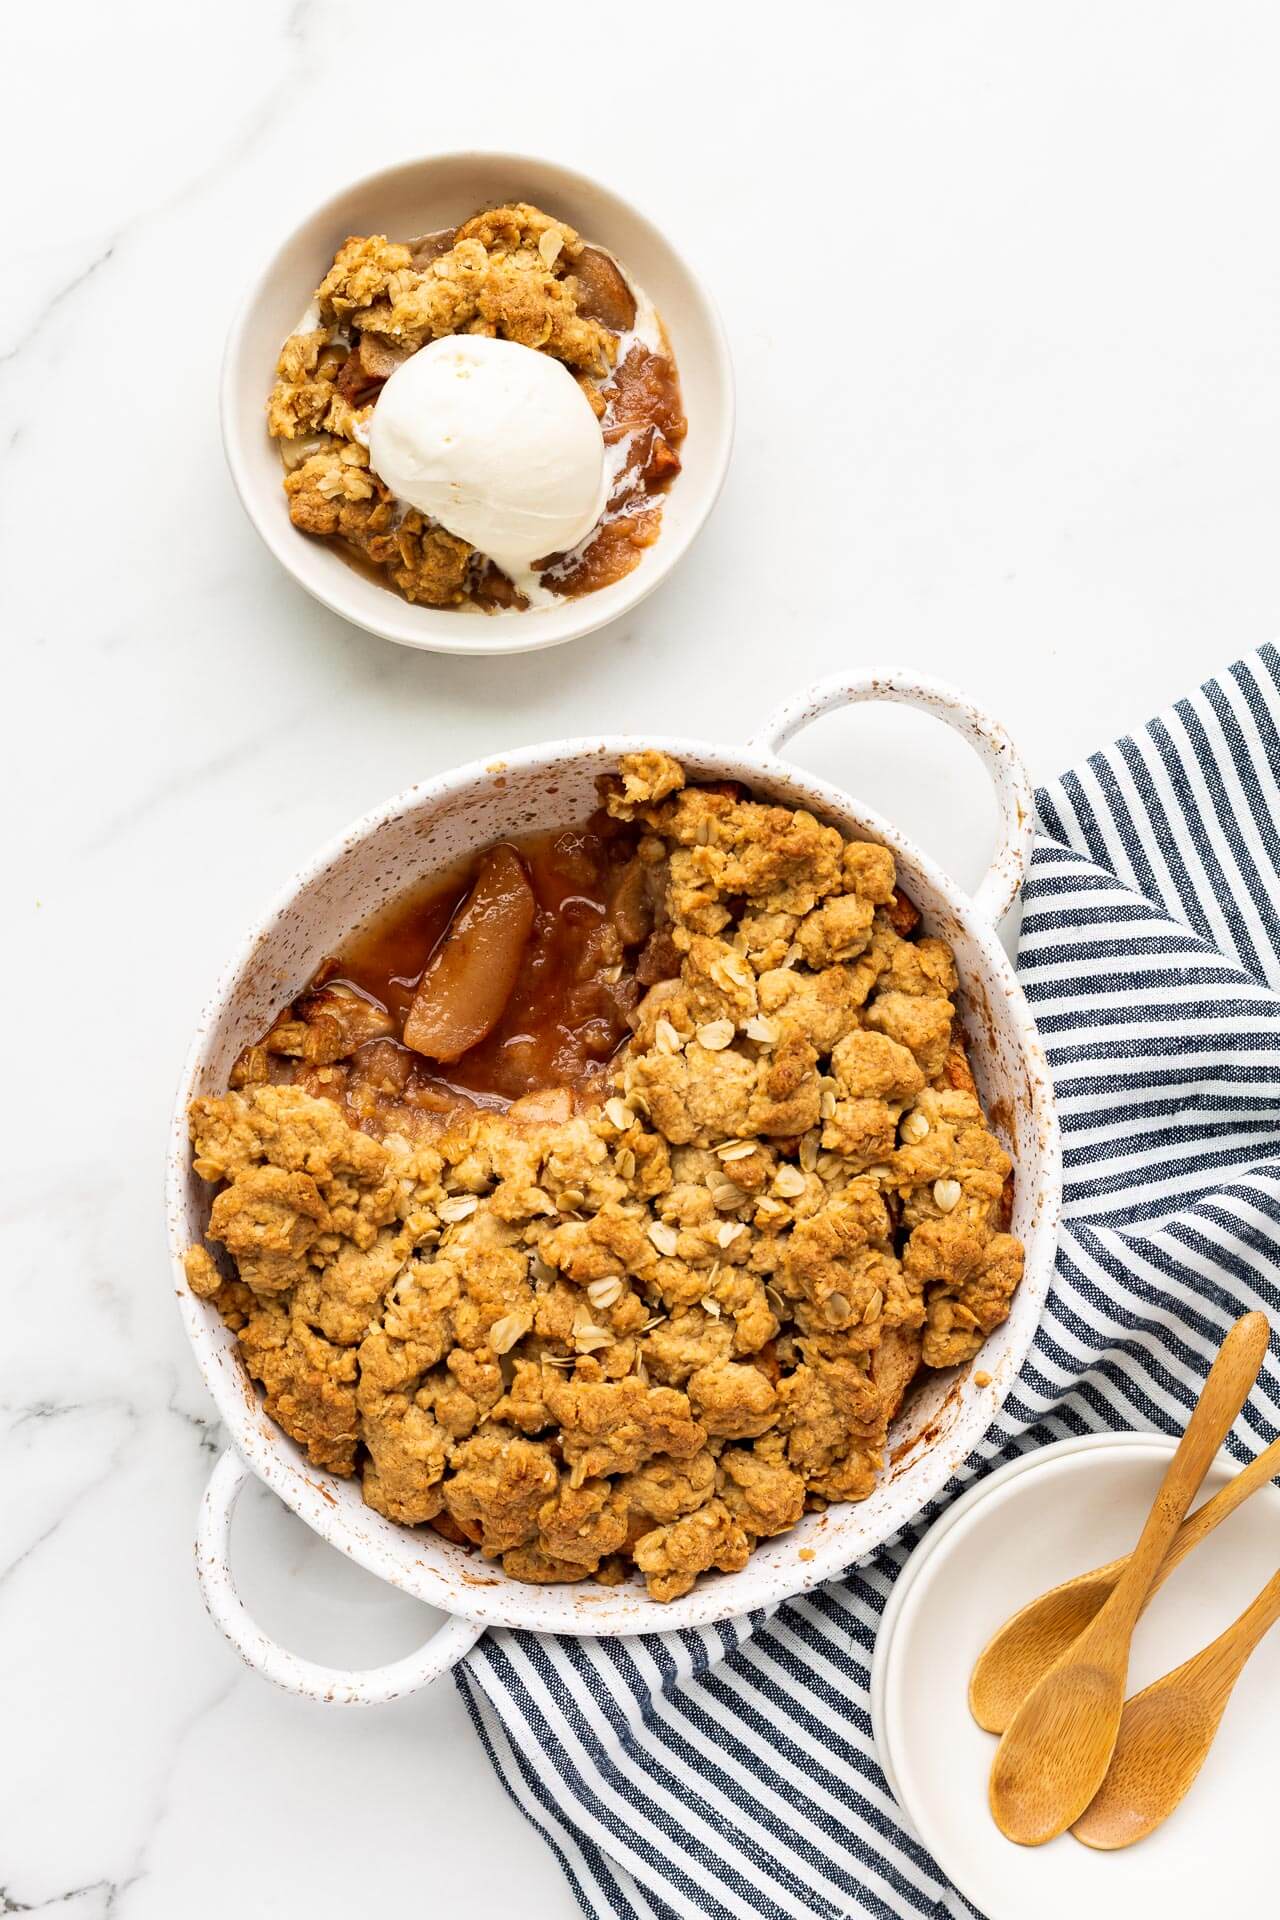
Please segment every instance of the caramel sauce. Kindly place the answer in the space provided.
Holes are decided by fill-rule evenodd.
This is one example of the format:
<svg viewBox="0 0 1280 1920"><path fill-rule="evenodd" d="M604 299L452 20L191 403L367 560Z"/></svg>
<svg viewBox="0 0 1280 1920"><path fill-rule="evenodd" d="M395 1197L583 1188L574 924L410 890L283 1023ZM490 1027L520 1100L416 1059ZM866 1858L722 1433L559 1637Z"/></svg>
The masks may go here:
<svg viewBox="0 0 1280 1920"><path fill-rule="evenodd" d="M412 888L351 936L318 970L307 991L333 985L349 987L391 1016L392 1034L363 1043L346 1061L320 1068L274 1057L271 1075L342 1103L352 1122L382 1133L400 1128L413 1134L466 1105L501 1109L530 1093L566 1088L579 1103L606 1097L612 1058L629 1035L628 1016L642 992L625 951L635 934L618 908L621 880L634 851L636 831L600 812L583 825L510 840L525 866L536 900L534 924L512 992L497 1025L486 1038L447 1068L428 1060L403 1044L404 1023L422 974L471 888L481 856Z"/></svg>
<svg viewBox="0 0 1280 1920"><path fill-rule="evenodd" d="M657 427L669 442L676 444L684 438L688 426L682 408L679 383L674 360L668 356L656 354L641 346L635 346L601 389L606 399L605 437L637 427Z"/></svg>
<svg viewBox="0 0 1280 1920"><path fill-rule="evenodd" d="M607 449L620 449L622 456L599 527L572 555L553 556L547 563L542 583L568 598L592 592L621 578L638 564L644 549L659 538L662 497L681 468L677 450L687 431L674 359L636 344L599 390L606 407L600 424Z"/></svg>

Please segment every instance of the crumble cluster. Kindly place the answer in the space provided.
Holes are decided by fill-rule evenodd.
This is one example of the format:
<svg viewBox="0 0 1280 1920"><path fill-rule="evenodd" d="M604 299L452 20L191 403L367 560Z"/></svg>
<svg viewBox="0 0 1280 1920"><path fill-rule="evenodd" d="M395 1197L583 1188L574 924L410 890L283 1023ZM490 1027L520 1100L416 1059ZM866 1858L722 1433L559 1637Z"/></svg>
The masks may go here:
<svg viewBox="0 0 1280 1920"><path fill-rule="evenodd" d="M1012 1163L986 1124L955 1024L956 967L943 941L913 937L918 916L896 889L892 855L795 811L742 798L737 789L687 785L677 762L655 751L626 757L606 796L610 812L642 826L628 892L645 940L635 972L648 985L606 1103L576 1114L567 1093L446 1122L436 1138L373 1137L350 1126L336 1104L296 1086L255 1084L191 1105L196 1172L217 1185L207 1235L232 1258L224 1273L203 1245L188 1254L189 1284L218 1305L273 1416L320 1467L361 1476L365 1500L391 1519L473 1543L523 1581L620 1580L638 1568L656 1600L677 1598L705 1571L741 1569L756 1542L794 1526L807 1506L867 1497L879 1472L888 1425L917 1369L966 1363L1005 1316L1022 1271L1022 1246L1008 1234ZM386 1039L344 1026L317 995L315 1045L295 1033L296 1050L324 1060Z"/></svg>

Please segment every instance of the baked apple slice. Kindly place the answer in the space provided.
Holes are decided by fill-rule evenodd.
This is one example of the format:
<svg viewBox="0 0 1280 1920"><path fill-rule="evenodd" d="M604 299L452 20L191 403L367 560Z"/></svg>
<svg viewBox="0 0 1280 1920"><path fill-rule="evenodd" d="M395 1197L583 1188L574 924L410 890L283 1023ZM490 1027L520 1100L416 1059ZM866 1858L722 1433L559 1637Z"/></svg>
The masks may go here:
<svg viewBox="0 0 1280 1920"><path fill-rule="evenodd" d="M438 1063L453 1063L487 1036L497 1024L513 991L534 921L536 901L523 865L513 848L500 845L486 854L472 889L425 970L404 1024L404 1044Z"/></svg>
<svg viewBox="0 0 1280 1920"><path fill-rule="evenodd" d="M635 325L637 307L634 294L614 260L600 249L584 245L571 267L575 282L578 312L616 332L626 332Z"/></svg>

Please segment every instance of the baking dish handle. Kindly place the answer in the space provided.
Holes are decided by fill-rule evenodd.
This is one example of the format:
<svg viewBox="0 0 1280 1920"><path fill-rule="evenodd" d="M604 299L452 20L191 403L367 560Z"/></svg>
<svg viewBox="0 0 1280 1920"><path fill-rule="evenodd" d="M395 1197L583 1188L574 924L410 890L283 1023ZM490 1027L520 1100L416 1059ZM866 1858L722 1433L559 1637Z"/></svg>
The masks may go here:
<svg viewBox="0 0 1280 1920"><path fill-rule="evenodd" d="M913 706L938 718L963 736L979 755L992 779L999 813L996 848L990 866L972 899L978 915L997 925L1019 895L1029 860L1035 820L1034 794L1027 770L1006 730L955 688L911 672L867 670L820 681L782 705L748 744L755 750L778 754L802 728L832 710L868 701L888 701Z"/></svg>
<svg viewBox="0 0 1280 1920"><path fill-rule="evenodd" d="M379 1705L415 1692L455 1666L483 1634L483 1626L452 1616L421 1647L398 1661L370 1669L348 1670L328 1667L298 1657L269 1637L254 1621L236 1592L228 1556L230 1529L235 1507L251 1471L235 1448L228 1448L218 1461L206 1489L199 1516L195 1550L197 1575L203 1598L211 1618L246 1664L288 1691L328 1705Z"/></svg>

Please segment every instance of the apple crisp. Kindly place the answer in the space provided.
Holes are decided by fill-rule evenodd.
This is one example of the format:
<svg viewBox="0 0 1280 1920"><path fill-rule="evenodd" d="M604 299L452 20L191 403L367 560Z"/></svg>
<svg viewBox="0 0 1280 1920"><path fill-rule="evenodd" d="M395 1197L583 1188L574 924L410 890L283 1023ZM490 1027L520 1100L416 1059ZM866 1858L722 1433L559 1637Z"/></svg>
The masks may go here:
<svg viewBox="0 0 1280 1920"><path fill-rule="evenodd" d="M680 469L679 449L686 433L677 369L660 319L606 250L586 244L572 227L527 204L486 209L455 229L398 242L381 235L348 237L316 290L309 316L283 344L267 409L268 432L281 444L289 516L298 530L325 540L381 584L424 606L504 611L593 591L626 575L659 536L663 495ZM483 335L535 349L562 363L577 381L599 423L605 451L607 501L595 528L570 551L540 557L519 585L485 554L396 496L369 464L368 431L377 399L388 378L424 345L451 335Z"/></svg>
<svg viewBox="0 0 1280 1920"><path fill-rule="evenodd" d="M195 1171L215 1187L206 1240L188 1254L188 1283L220 1311L273 1417L319 1467L360 1478L365 1500L387 1518L472 1544L520 1581L620 1581L637 1571L660 1602L685 1594L703 1572L741 1569L756 1542L793 1527L807 1508L867 1497L881 1468L888 1427L917 1371L969 1363L1008 1313L1024 1256L1010 1232L1011 1161L986 1122L956 1023L956 967L947 944L922 933L887 850L728 785L688 785L680 764L658 751L626 755L587 828L504 847L334 960L238 1063L229 1092L191 1104Z"/></svg>

